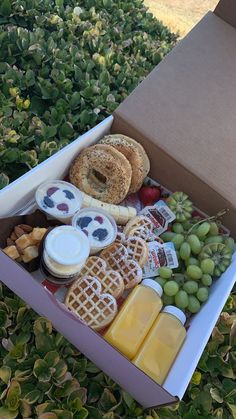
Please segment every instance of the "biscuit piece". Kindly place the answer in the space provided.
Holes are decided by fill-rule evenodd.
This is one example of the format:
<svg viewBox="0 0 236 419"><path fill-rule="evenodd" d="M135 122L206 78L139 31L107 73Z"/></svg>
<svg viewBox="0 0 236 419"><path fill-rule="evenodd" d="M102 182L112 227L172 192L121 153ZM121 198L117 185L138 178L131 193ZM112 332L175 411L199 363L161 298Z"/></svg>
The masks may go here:
<svg viewBox="0 0 236 419"><path fill-rule="evenodd" d="M28 234L24 234L15 241L16 247L17 245L18 250L22 251L26 248L32 245L32 240L29 236Z"/></svg>
<svg viewBox="0 0 236 419"><path fill-rule="evenodd" d="M45 228L40 228L36 227L38 228L34 228L32 232L29 235L29 236L32 241L32 243L36 243L41 241L46 233L47 231L47 229Z"/></svg>
<svg viewBox="0 0 236 419"><path fill-rule="evenodd" d="M11 246L7 246L7 247L3 249L3 252L8 255L11 259L15 260L19 258L20 256L20 255L16 247L17 246L12 245Z"/></svg>
<svg viewBox="0 0 236 419"><path fill-rule="evenodd" d="M73 163L70 169L70 181L82 191L96 199L107 203L118 204L125 198L129 190L131 181L132 173L131 165L124 155L111 146L103 144L97 144L83 150Z"/></svg>
<svg viewBox="0 0 236 419"><path fill-rule="evenodd" d="M38 247L36 246L30 246L23 250L23 252L22 259L24 263L28 263L32 260L38 257L39 253L38 251Z"/></svg>

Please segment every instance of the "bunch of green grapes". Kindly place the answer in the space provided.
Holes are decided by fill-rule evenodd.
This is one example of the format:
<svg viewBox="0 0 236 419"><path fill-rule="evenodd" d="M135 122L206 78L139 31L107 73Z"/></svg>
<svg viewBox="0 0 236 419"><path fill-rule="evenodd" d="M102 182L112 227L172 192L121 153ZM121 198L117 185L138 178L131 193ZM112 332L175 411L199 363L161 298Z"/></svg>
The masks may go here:
<svg viewBox="0 0 236 419"><path fill-rule="evenodd" d="M188 197L184 194L176 193L174 199L170 200L170 208L178 215L177 222L173 223L171 230L163 233L161 236L165 243L170 241L174 244L178 258L179 266L174 272L165 266L159 269L159 276L156 280L163 286L163 298L164 304L174 304L180 309L195 313L199 311L201 304L207 300L209 295L209 288L215 278L221 276L230 264L235 246L233 238L220 234L219 224L211 217L203 221L200 217L195 217L189 218L189 212L185 210L191 207Z"/></svg>
<svg viewBox="0 0 236 419"><path fill-rule="evenodd" d="M165 267L161 267L163 268L159 268L159 274L160 276L156 278L156 281L162 286L163 290L163 301L164 305L174 305L184 311L187 311L191 313L197 313L200 309L201 303L205 302L208 298L209 294L208 286L203 284L210 283L210 275L202 277L202 281L197 281L180 273L173 273L172 269Z"/></svg>

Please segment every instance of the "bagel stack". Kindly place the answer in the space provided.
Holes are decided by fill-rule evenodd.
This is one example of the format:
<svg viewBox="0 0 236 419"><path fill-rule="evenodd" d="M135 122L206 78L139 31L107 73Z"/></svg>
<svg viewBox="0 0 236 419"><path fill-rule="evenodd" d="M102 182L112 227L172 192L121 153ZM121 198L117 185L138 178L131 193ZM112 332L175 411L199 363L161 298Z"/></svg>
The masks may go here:
<svg viewBox="0 0 236 419"><path fill-rule="evenodd" d="M131 182L130 184L129 193L134 193L138 191L141 187L145 178L150 170L150 164L149 159L142 145L133 139L121 134L112 134L104 137L99 143L102 144L106 144L111 146L123 154L129 162L131 166L132 172Z"/></svg>
<svg viewBox="0 0 236 419"><path fill-rule="evenodd" d="M144 179L147 175L150 169L150 165L148 157L143 147L134 140L121 134L106 135L98 144L85 148L74 161L71 166L69 175L71 183L77 187L83 192L94 198L109 204L118 204L125 199L128 194L137 192L141 188Z"/></svg>

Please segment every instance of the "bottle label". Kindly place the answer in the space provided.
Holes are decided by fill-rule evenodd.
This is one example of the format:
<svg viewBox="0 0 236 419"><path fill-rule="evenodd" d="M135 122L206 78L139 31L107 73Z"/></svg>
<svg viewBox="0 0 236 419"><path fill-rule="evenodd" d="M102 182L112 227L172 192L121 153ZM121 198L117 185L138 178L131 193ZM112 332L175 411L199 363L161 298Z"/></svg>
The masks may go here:
<svg viewBox="0 0 236 419"><path fill-rule="evenodd" d="M162 244L157 242L158 241L148 242L149 252L149 256L147 264L143 267L143 278L153 277L159 275L159 268L164 266L168 267L172 269L178 267L178 260L175 249L174 244L170 242Z"/></svg>
<svg viewBox="0 0 236 419"><path fill-rule="evenodd" d="M161 200L152 206L148 206L143 209L140 213L140 214L144 215L150 219L154 226L153 233L158 236L168 229L168 224L174 220L175 216L168 206L164 201Z"/></svg>

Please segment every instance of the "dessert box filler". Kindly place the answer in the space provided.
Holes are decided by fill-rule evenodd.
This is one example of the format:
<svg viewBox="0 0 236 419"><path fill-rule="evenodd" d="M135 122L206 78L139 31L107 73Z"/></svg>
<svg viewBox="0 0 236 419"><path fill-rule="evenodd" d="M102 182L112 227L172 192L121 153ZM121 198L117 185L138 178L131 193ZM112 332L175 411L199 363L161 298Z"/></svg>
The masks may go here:
<svg viewBox="0 0 236 419"><path fill-rule="evenodd" d="M82 220L88 222L88 211L78 219L78 212L73 219L72 226L66 225L65 213L71 215L80 207L84 197L70 185L65 188L51 182L56 179L64 180L74 160L82 150L95 144L106 135L120 133L129 136L142 144L150 160L150 178L172 191L182 191L187 194L197 207L212 217L224 208L230 209L224 218L224 225L231 231L231 236L235 236L236 195L235 142L236 123L234 114L236 93L235 69L236 57L232 52L236 47L236 6L233 0L221 0L214 13L208 13L192 31L141 84L120 106L113 115L63 149L0 192L1 214L1 227L0 248L8 247L8 255L0 251L0 280L16 293L40 314L49 318L57 330L145 407L151 407L175 403L184 393L220 313L234 284L236 276L236 255L231 258L232 250L224 252L223 275L215 267L199 265L218 277L211 286L209 299L203 304L199 312L188 320L187 334L184 330L185 316L168 307L159 315L162 305L162 286L167 293L167 270L155 281L146 279L132 291L125 305L137 300L136 313L143 310L139 295L149 300L150 291L158 303L155 307L157 321L135 355L128 351L126 357L112 346L116 326L122 335L122 317L120 313L103 336L97 330L106 316L102 319L97 318L91 329L70 308L70 298L64 303L58 285L66 276L73 298L79 293L83 297L83 290L74 284L76 274L90 254L97 254L103 241L101 270L107 270L106 263L111 267L109 247L114 239L116 225L106 212L88 208L90 227L78 225ZM163 332L166 323L175 334L177 322L180 331L181 349L162 386L147 372L145 356L153 357L152 345L154 337ZM117 314L116 299L123 293L122 282L117 271L114 276L116 295L108 294L110 314ZM224 243L213 242L204 249L202 259L210 259L213 253L225 248ZM134 249L119 232L115 250ZM187 267L187 276L196 280L200 270L192 259L192 265ZM40 253L43 264L39 273L35 273L31 263ZM41 199L47 204L44 210L49 215L49 219L41 212L35 212L35 191L38 207ZM176 209L176 200L188 198L183 195L175 195L167 202L174 213ZM125 216L133 222L135 211L132 207L126 209ZM70 268L60 278L62 258ZM57 211L56 220L50 219L50 208L56 205ZM78 194L76 207L70 206L70 196ZM136 281L140 283L139 270L132 260ZM92 283L86 275L82 281L83 288ZM22 255L10 253L9 248L14 249L23 249ZM184 250L178 245L176 249L185 262ZM67 245L73 250L80 248L79 256L71 251L66 253ZM95 178L97 189L101 186L102 178ZM189 214L191 208L188 199L185 214ZM25 268L10 258L25 262ZM124 284L126 288L131 269L129 269ZM99 282L94 278L93 287L100 287ZM42 271L50 281L42 281ZM205 273L204 281L209 281L209 274ZM50 180L50 186L40 184ZM82 233L84 246L80 249ZM203 303L205 296L198 296ZM19 237L13 234L18 229ZM134 231L133 225L127 229ZM85 265L85 271L91 268ZM171 303L174 298L169 295ZM104 228L97 227L103 224Z"/></svg>

